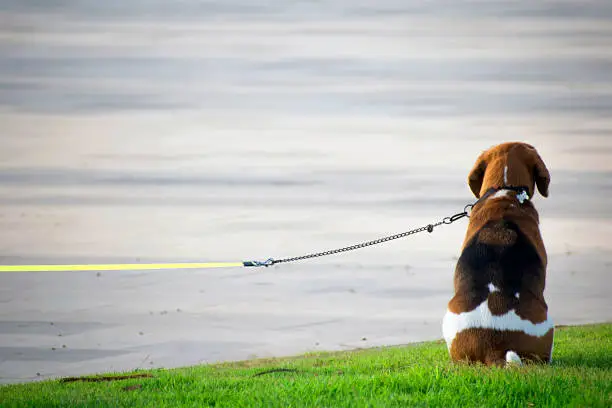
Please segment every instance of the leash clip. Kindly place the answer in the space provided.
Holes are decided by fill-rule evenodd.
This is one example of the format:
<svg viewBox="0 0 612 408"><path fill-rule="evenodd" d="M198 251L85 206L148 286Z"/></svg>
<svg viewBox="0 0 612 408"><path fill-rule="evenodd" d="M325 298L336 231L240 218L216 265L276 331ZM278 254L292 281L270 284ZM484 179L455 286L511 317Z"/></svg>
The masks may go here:
<svg viewBox="0 0 612 408"><path fill-rule="evenodd" d="M467 211L463 211L465 212L458 213L452 216L443 218L443 223L445 224L450 224L464 217L468 217L469 216Z"/></svg>
<svg viewBox="0 0 612 408"><path fill-rule="evenodd" d="M270 258L264 261L249 261L243 262L243 266L248 267L268 267L273 265L277 262L272 258Z"/></svg>

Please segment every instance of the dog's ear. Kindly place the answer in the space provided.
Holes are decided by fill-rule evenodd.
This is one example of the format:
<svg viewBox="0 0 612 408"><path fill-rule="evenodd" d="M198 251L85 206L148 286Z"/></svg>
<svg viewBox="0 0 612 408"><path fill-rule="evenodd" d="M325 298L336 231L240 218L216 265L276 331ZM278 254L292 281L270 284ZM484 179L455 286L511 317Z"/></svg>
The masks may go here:
<svg viewBox="0 0 612 408"><path fill-rule="evenodd" d="M550 174L545 164L542 159L539 155L534 149L535 158L534 171L534 177L537 188L540 193L543 197L548 197L549 191L550 178Z"/></svg>
<svg viewBox="0 0 612 408"><path fill-rule="evenodd" d="M474 166L470 172L468 176L468 183L472 192L476 198L480 198L480 190L482 186L483 181L486 168L486 163L484 159L484 154L481 154L478 158Z"/></svg>

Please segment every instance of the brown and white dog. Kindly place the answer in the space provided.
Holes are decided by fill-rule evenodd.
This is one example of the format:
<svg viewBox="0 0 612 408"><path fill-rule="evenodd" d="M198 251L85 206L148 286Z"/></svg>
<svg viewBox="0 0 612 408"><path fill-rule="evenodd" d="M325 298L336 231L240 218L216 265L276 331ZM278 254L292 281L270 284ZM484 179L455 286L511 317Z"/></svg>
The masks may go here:
<svg viewBox="0 0 612 408"><path fill-rule="evenodd" d="M511 362L520 364L522 360L549 362L552 354L554 327L547 314L547 305L544 298L547 256L539 229L538 213L530 200L536 186L542 196L547 197L550 175L543 161L533 146L523 143L503 143L480 154L468 178L469 186L478 200L472 209L466 236L454 276L454 297L450 300L443 324L443 333L452 359L456 361L478 362L501 366Z"/></svg>

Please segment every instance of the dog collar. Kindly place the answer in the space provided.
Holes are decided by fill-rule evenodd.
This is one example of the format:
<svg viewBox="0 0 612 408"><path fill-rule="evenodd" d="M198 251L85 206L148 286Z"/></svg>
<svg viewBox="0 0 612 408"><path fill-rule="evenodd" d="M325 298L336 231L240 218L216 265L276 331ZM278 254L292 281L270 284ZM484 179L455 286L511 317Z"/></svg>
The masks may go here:
<svg viewBox="0 0 612 408"><path fill-rule="evenodd" d="M513 191L517 193L516 197L520 204L522 204L526 201L530 199L528 191L529 191L528 187L524 186L502 186L500 187L492 187L487 190L477 201L474 206L485 200L493 194L499 191L504 190L508 190Z"/></svg>

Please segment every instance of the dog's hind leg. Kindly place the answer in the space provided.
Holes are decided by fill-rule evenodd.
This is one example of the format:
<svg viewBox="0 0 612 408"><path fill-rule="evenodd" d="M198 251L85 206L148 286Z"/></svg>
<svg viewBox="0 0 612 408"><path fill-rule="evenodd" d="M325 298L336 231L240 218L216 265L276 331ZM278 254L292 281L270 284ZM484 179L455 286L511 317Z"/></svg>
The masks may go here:
<svg viewBox="0 0 612 408"><path fill-rule="evenodd" d="M505 357L503 351L493 350L488 350L485 355L484 362L487 366L491 366L504 367L506 363Z"/></svg>

